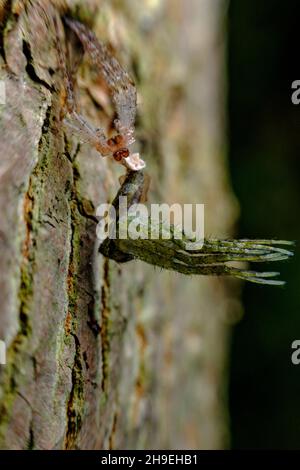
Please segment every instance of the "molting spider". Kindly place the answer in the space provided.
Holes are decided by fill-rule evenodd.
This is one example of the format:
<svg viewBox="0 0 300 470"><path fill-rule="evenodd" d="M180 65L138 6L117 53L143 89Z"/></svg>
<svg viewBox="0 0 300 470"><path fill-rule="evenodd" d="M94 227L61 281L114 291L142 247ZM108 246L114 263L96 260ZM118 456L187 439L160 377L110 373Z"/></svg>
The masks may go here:
<svg viewBox="0 0 300 470"><path fill-rule="evenodd" d="M117 209L119 196L125 196L129 199L130 205L146 200L146 195L149 184L149 178L141 170L145 167L145 163L140 157L138 153L130 153L129 148L134 142L134 128L136 112L136 88L129 75L109 52L106 46L101 43L91 31L78 21L68 18L64 18L65 23L76 35L80 41L90 61L103 77L109 90L117 117L114 121L116 133L113 137L107 138L102 128L97 129L92 126L77 112L73 89L73 81L60 45L57 39L57 44L60 66L63 72L65 85L65 103L67 111L62 120L81 140L90 144L103 156L109 156L127 168L127 174L121 183L121 187L112 205ZM285 282L272 279L280 273L274 272L265 272L261 273L233 267L225 263L233 261L252 262L279 261L290 257L294 254L285 248L281 248L277 245L293 245L289 242L280 240L217 240L205 239L202 249L192 253L188 247L189 240L184 236L181 244L174 235L174 226L171 226L171 238L166 240L162 238L153 241L144 237L137 239L112 239L108 237L101 243L99 250L103 255L118 262L125 262L135 259L139 259L150 264L189 275L195 274L210 275L228 275L261 284L281 285ZM123 223L118 216L117 224Z"/></svg>
<svg viewBox="0 0 300 470"><path fill-rule="evenodd" d="M128 170L139 171L145 167L145 162L140 158L139 153L131 153L128 148L135 142L134 135L134 127L136 112L136 88L128 73L123 69L119 63L109 52L106 46L99 41L91 31L78 21L68 18L64 18L65 22L70 29L76 34L82 45L85 52L92 63L104 78L110 92L117 116L113 123L117 133L114 137L107 139L104 130L100 128L96 129L83 118L76 110L73 88L73 82L67 69L60 45L56 44L60 54L60 64L63 71L65 80L67 113L63 121L81 140L90 144L97 149L102 156L111 156L116 161L125 166Z"/></svg>

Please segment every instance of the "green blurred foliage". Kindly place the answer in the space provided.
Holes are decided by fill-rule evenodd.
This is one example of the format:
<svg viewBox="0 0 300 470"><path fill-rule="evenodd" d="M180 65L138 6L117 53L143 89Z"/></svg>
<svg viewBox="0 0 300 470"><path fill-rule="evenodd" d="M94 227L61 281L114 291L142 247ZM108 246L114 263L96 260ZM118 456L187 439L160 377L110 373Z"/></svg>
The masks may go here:
<svg viewBox="0 0 300 470"><path fill-rule="evenodd" d="M284 2L277 0L231 0L229 11L229 34L228 57L229 83L229 132L231 173L235 192L240 201L242 211L239 228L239 236L253 238L267 237L300 240L300 219L299 215L300 199L300 107L291 103L291 83L300 78L300 62L298 53L300 14L300 2L295 0ZM294 339L300 339L300 258L296 251L295 259L286 263L280 263L278 267L288 284L283 288L261 287L249 284L244 286L243 295L245 315L234 331L232 346L230 387L230 405L233 448L261 448L282 449L300 448L299 432L300 428L300 367L291 363L291 345Z"/></svg>

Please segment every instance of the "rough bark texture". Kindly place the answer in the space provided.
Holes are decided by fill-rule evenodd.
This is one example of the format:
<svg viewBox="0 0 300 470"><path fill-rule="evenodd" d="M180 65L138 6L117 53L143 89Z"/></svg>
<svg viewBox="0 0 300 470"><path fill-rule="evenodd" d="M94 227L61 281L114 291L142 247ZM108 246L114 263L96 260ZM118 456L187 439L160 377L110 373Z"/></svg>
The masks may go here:
<svg viewBox="0 0 300 470"><path fill-rule="evenodd" d="M120 168L65 132L60 123L59 85L62 86L53 33L38 5L51 2L1 1L1 78L6 84L6 104L0 106L1 185L0 280L1 312L0 336L7 344L7 364L0 369L0 447L9 449L190 448L221 448L227 443L226 398L226 366L228 325L239 304L233 300L231 283L217 278L191 278L156 270L137 261L120 266L97 253L95 208L101 203L111 201L117 191ZM152 178L151 200L157 202L206 203L206 233L220 236L229 234L237 211L227 180L224 138L224 57L223 2L219 0L133 0L119 1L78 0L53 3L59 15L69 6L69 12L90 25L102 41L109 41L119 59L135 77L139 95L137 134L141 152ZM109 127L112 118L109 101L104 88L84 62L78 74L78 100L82 113L91 121Z"/></svg>

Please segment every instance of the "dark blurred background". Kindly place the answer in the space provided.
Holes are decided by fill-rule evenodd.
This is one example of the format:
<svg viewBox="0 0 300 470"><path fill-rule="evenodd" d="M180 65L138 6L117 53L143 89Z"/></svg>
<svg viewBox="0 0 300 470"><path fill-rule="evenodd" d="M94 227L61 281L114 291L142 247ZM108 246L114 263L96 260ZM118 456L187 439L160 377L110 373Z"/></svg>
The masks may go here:
<svg viewBox="0 0 300 470"><path fill-rule="evenodd" d="M291 85L294 80L300 80L299 58L300 34L300 2L295 0L284 2L277 0L231 0L229 8L229 36L228 59L229 83L229 123L230 163L233 187L241 205L239 236L253 238L276 238L300 240L300 186L299 182L300 170L300 107L291 103ZM232 448L262 448L283 449L300 448L300 367L291 363L291 343L296 339L300 339L300 259L297 253L294 260L278 265L282 277L288 284L283 288L262 287L248 283L244 286L243 297L245 315L234 331L232 345L230 388L230 403L232 442Z"/></svg>

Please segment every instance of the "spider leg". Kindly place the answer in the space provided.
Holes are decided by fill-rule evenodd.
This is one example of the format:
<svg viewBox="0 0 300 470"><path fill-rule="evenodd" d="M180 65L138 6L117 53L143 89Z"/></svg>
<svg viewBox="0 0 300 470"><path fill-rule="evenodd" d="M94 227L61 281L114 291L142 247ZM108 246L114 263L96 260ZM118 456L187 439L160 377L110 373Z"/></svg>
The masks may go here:
<svg viewBox="0 0 300 470"><path fill-rule="evenodd" d="M100 128L95 128L82 116L77 111L74 89L73 78L74 70L72 74L69 64L70 60L66 52L62 47L61 34L56 17L54 17L53 21L56 32L55 45L57 51L59 67L62 75L64 87L63 103L62 101L63 111L62 123L82 141L89 144L95 148L104 156L111 154L111 150L107 143L107 139L104 130ZM78 64L76 64L77 69Z"/></svg>
<svg viewBox="0 0 300 470"><path fill-rule="evenodd" d="M86 121L84 117L79 114L73 109L68 112L64 118L63 122L81 141L89 144L95 148L104 156L111 155L111 150L107 143L107 139L105 135L104 130L100 128L94 128L91 124Z"/></svg>
<svg viewBox="0 0 300 470"><path fill-rule="evenodd" d="M71 18L65 17L64 20L68 26L77 36L81 42L86 53L90 61L104 78L109 89L116 112L117 118L114 122L116 130L121 134L128 137L128 145L134 142L133 137L137 103L137 96L135 84L125 69L120 64L116 58L112 56L106 45L99 41L93 32L88 29L85 25Z"/></svg>

